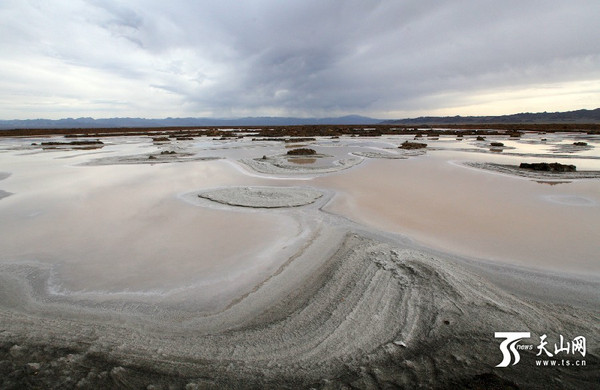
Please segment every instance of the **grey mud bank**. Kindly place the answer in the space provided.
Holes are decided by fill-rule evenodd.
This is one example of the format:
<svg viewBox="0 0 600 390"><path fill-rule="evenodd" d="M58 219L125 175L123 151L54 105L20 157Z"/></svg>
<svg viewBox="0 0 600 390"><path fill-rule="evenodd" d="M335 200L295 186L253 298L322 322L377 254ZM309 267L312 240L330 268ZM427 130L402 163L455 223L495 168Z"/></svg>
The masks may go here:
<svg viewBox="0 0 600 390"><path fill-rule="evenodd" d="M121 310L105 310L76 297L58 301L47 293L45 271L34 266L2 267L0 347L22 365L9 373L15 380L19 378L19 369L37 373L28 383L85 387L112 386L139 388L174 384L212 388L268 387L277 388L317 387L326 388L418 387L464 386L480 381L492 386L511 384L527 387L536 385L550 376L564 388L592 388L597 379L599 361L597 351L600 318L595 310L540 303L517 297L499 288L459 264L418 251L402 248L352 232L330 231L316 241L336 242L334 246L316 242L250 293L233 302L226 310L209 316L196 316L157 304L150 313ZM571 373L567 370L549 373L532 367L535 356L534 351L521 352L521 363L509 370L494 369L500 360L498 341L492 337L491 330L527 329L537 336L549 332L549 328L564 335L588 335L588 368ZM313 251L330 254L315 262ZM136 306L133 300L124 306Z"/></svg>
<svg viewBox="0 0 600 390"><path fill-rule="evenodd" d="M211 200L220 203L233 206L256 208L281 208L302 206L313 203L318 199L323 196L323 193L309 188L264 187L231 187L204 191L198 194L199 197Z"/></svg>

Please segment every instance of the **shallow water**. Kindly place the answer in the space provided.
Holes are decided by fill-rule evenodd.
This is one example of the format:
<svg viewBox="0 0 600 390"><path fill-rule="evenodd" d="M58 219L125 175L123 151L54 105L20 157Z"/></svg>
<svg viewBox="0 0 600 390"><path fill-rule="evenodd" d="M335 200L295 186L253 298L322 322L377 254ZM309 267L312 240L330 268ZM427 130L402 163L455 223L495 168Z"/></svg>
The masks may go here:
<svg viewBox="0 0 600 390"><path fill-rule="evenodd" d="M253 185L306 185L334 191L336 195L325 209L375 228L408 236L420 243L457 254L548 270L600 274L600 262L597 252L600 235L600 180L596 179L551 184L467 168L459 161L482 161L515 164L540 158L515 153L551 153L557 145L575 141L570 137L533 134L518 140L489 136L486 141L499 140L514 149L492 154L473 137L462 141L443 136L438 140L425 140L431 149L426 155L402 160L366 159L360 165L334 173L309 176L259 175L238 163L237 159L286 154L284 142L252 141L248 138L223 141L204 138L155 146L149 137L105 138L102 150L40 150L30 145L42 139L0 139L0 190L12 195L0 199L0 262L39 262L52 265L54 293L118 294L153 294L160 297L181 288L195 291L194 299L204 298L207 306L215 306L219 296L243 293L273 272L289 258L310 229L291 212L241 211L204 207L186 202L182 194L215 187ZM307 145L328 156L315 164L330 164L355 152L393 152L409 136L389 136L377 138L320 139ZM221 157L225 160L161 164L81 166L93 159L110 156L144 155L174 149L202 157ZM598 137L583 137L593 149L551 161L577 164L578 169L600 169ZM547 137L545 145L537 139Z"/></svg>
<svg viewBox="0 0 600 390"><path fill-rule="evenodd" d="M600 273L600 259L598 255L598 243L600 239L600 183L598 179L582 180L550 186L530 180L502 175L465 167L456 162L463 154L443 152L401 161L373 160L364 165L338 175L316 179L319 184L335 190L338 194L327 209L380 229L405 234L429 246L463 255L543 269L566 271L577 273Z"/></svg>
<svg viewBox="0 0 600 390"><path fill-rule="evenodd" d="M58 383L99 388L116 387L276 387L286 383L307 387L328 378L330 384L348 381L348 386L385 382L414 387L424 383L436 387L491 370L500 360L497 340L491 337L498 329L528 329L534 337L546 332L554 342L558 333L586 335L590 347L597 344L598 263L597 254L600 180L531 180L465 166L462 161L515 163L535 156L488 152L475 141L432 140L426 154L393 161L380 156L408 157L396 148L407 136L316 141L307 145L328 157L319 161L326 169L286 162L284 142L201 139L154 144L148 137L107 138L101 151L62 150L42 151L26 139L0 140L0 190L12 193L0 200L0 341L5 352L4 377L25 383L41 376L51 388ZM521 388L546 379L582 388L595 381L594 370L560 374L531 376L532 353L523 354L523 362L512 375L529 380ZM273 210L250 207L273 204L273 198L297 198L304 189L299 206ZM281 169L258 169L239 159L261 160L264 155ZM561 158L597 166L599 159L577 154ZM221 194L217 202L197 196L205 192ZM446 255L450 252L476 257L475 262ZM245 197L233 188L254 186ZM355 165L343 164L354 153L372 158L354 157ZM159 161L147 157L174 150ZM412 355L411 367L396 366ZM192 161L198 157L217 157L221 160ZM532 271L497 263L525 265ZM590 366L598 363L590 349ZM586 277L574 277L569 273L586 273ZM553 144L572 140L558 137ZM413 246L407 236L422 244Z"/></svg>
<svg viewBox="0 0 600 390"><path fill-rule="evenodd" d="M55 293L113 294L117 293L162 295L179 288L205 288L203 295L214 299L233 285L243 288L254 284L276 269L286 258L281 256L284 247L292 245L301 229L294 218L281 214L235 212L199 207L182 200L179 195L186 192L237 183L249 185L262 184L263 180L242 175L223 162L85 167L73 165L88 160L88 156L70 159L66 165L62 151L51 154L0 157L3 166L13 174L2 182L15 195L2 199L0 206L0 262L39 262L53 265L53 288Z"/></svg>
<svg viewBox="0 0 600 390"><path fill-rule="evenodd" d="M317 159L315 158L288 158L287 161L296 164L302 164L300 165L307 164L313 164L317 162Z"/></svg>

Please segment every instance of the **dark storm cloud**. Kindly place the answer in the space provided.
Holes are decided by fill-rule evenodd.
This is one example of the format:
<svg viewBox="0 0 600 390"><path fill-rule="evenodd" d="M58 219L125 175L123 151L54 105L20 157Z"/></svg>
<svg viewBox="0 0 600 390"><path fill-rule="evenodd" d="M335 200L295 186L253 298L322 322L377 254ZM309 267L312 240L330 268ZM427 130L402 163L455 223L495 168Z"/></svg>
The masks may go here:
<svg viewBox="0 0 600 390"><path fill-rule="evenodd" d="M590 107L599 106L600 66L600 28L596 18L600 13L600 1L288 1L87 1L41 2L12 1L0 6L2 46L8 54L0 63L10 79L3 82L1 101L14 103L2 116L34 109L22 96L43 97L45 102L55 101L68 112L110 111L110 102L115 101L115 115L160 116L324 115L358 113L381 117L424 112L443 112L458 108L502 106L509 113L524 105L554 104L549 109L567 107L563 96L569 95L574 105L587 101ZM16 63L26 64L20 71Z"/></svg>

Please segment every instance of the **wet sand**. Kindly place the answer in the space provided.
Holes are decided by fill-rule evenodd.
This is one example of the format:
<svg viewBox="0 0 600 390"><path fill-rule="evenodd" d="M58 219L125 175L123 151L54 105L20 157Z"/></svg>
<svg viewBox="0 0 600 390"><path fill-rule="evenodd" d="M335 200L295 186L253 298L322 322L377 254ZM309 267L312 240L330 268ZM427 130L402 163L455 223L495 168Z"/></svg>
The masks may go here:
<svg viewBox="0 0 600 390"><path fill-rule="evenodd" d="M325 172L299 168L256 172L238 159L277 155L286 146L265 142L244 150L247 140L215 142L198 150L185 147L194 156L214 155L228 159L170 164L93 165L94 156L84 154L65 160L70 151L20 156L19 151L0 154L0 163L10 162L12 175L1 183L13 195L0 201L0 365L4 386L162 388L172 385L183 388L386 388L495 386L591 388L597 384L600 286L595 248L598 216L598 180L590 179L553 186L465 167L435 149L408 159L384 159L372 154L383 147L396 147L406 138L392 137L385 140L343 140L339 145L317 140L318 151L342 159L355 152L364 153L361 165ZM522 351L520 364L497 369L502 357L494 331L531 331L530 345L546 333L553 344L560 335L587 337L587 367L535 368L536 350ZM154 145L106 145L111 158L156 152ZM264 208L282 201L279 192L288 200L306 199L306 186L321 194L299 207ZM196 195L216 188L227 189L216 202ZM488 158L473 153L449 151L452 157ZM241 201L247 208L225 205ZM281 188L269 196L264 189ZM559 257L569 252L568 263Z"/></svg>

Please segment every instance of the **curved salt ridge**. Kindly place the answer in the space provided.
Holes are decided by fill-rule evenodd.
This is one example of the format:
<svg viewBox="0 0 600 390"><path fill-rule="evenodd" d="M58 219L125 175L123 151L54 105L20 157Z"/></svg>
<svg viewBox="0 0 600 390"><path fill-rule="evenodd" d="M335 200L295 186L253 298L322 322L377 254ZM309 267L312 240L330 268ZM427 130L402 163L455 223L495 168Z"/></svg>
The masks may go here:
<svg viewBox="0 0 600 390"><path fill-rule="evenodd" d="M406 158L421 156L426 154L426 151L422 149L416 150L406 150L397 148L393 151L366 151L352 152L351 154L356 156L368 158L396 159L408 159Z"/></svg>
<svg viewBox="0 0 600 390"><path fill-rule="evenodd" d="M355 155L360 157L369 158L394 159L407 159L408 157L404 155L399 154L395 154L388 152L380 152L366 151L364 152L353 152L350 154Z"/></svg>
<svg viewBox="0 0 600 390"><path fill-rule="evenodd" d="M318 235L299 255L251 292L220 313L205 316L182 309L165 310L158 300L156 306L148 305L146 316L131 316L125 303L120 310L105 311L82 306L86 303L53 304L35 293L38 280L29 270L15 268L0 275L0 305L4 307L20 306L20 311L0 310L6 332L27 322L29 338L48 341L75 337L92 342L95 353L104 351L112 357L124 359L135 366L147 366L181 375L219 377L219 372L232 383L249 378L261 377L266 383L284 378L302 378L303 383L350 372L360 375L364 367L383 376L408 375L408 385L420 383L440 384L453 373L444 370L449 360L469 362L468 369L498 364L498 343L489 330L528 329L534 335L559 331L568 334L585 334L589 346L597 345L600 328L596 312L531 302L510 295L459 265L415 250L403 249L381 241L342 231L330 230ZM390 359L407 364L389 365ZM465 341L478 341L465 349Z"/></svg>
<svg viewBox="0 0 600 390"><path fill-rule="evenodd" d="M335 160L331 166L323 167L319 167L299 166L291 164L287 161L288 156L272 156L267 159L258 158L252 159L241 159L240 162L249 167L255 171L265 174L273 175L277 174L296 175L300 175L323 174L335 172L350 168L361 163L365 159L358 156L344 159Z"/></svg>
<svg viewBox="0 0 600 390"><path fill-rule="evenodd" d="M241 162L236 161L232 161L228 159L223 159L222 162L229 165L242 174L250 177L254 177L258 178L276 180L289 180L289 178L284 176L278 176L275 174L263 174L253 169L248 165ZM302 181L312 180L316 175L311 176L303 175L294 177L294 180L304 180Z"/></svg>
<svg viewBox="0 0 600 390"><path fill-rule="evenodd" d="M199 197L227 205L254 208L280 208L304 206L313 203L318 199L322 197L323 193L314 189L303 187L280 187L253 186L249 187L230 187L207 190L198 194Z"/></svg>
<svg viewBox="0 0 600 390"><path fill-rule="evenodd" d="M118 165L154 164L175 163L219 160L223 157L215 157L197 156L192 153L178 152L175 154L167 154L163 155L159 153L151 154L144 154L124 156L111 156L94 159L78 165L89 166Z"/></svg>
<svg viewBox="0 0 600 390"><path fill-rule="evenodd" d="M570 195L547 195L542 198L553 203L572 206L582 206L586 207L590 206L594 206L598 203L593 199L585 197Z"/></svg>

